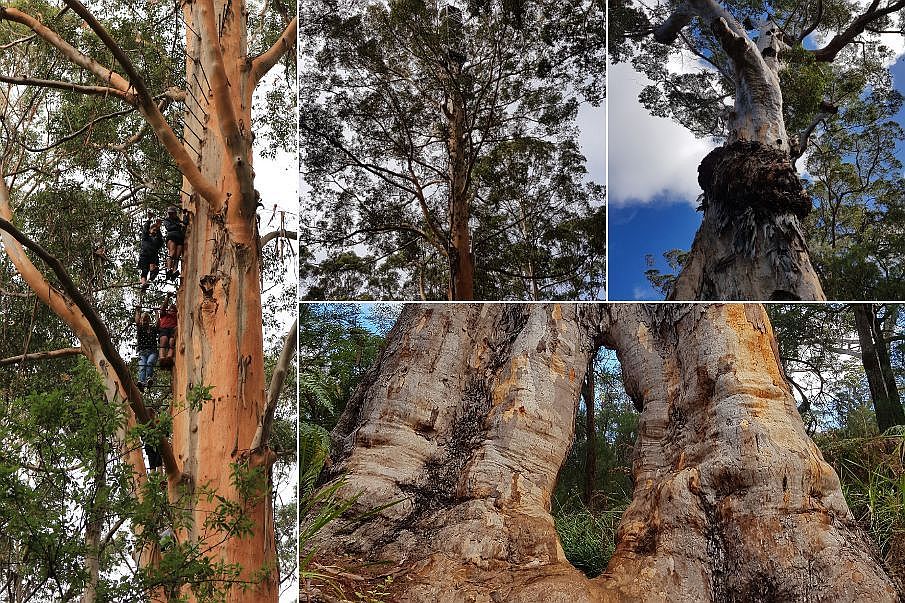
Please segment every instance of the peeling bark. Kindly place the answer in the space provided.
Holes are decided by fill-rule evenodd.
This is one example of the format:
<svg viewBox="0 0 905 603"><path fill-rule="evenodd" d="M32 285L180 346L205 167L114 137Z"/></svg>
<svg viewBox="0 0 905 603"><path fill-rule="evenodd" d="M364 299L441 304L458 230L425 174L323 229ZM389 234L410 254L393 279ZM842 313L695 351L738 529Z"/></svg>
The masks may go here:
<svg viewBox="0 0 905 603"><path fill-rule="evenodd" d="M334 432L333 475L345 474L348 493L360 493L355 512L391 504L375 515L328 524L321 535L322 551L329 556L391 561L399 601L721 601L898 600L893 587L849 513L836 475L806 434L781 369L771 327L762 307L741 305L675 306L529 305L406 306L379 361L356 394ZM590 581L566 562L550 516L550 497L572 439L576 409L591 350L601 343L617 350L627 391L642 410L633 466L635 493L618 529L616 552L603 576Z"/></svg>
<svg viewBox="0 0 905 603"><path fill-rule="evenodd" d="M668 298L674 300L825 300L822 288L811 263L800 222L811 211L811 203L786 153L757 142L740 141L713 150L700 164L698 181L704 192L702 204L704 219L697 233L687 262Z"/></svg>
<svg viewBox="0 0 905 603"><path fill-rule="evenodd" d="M686 264L668 298L676 300L825 300L818 276L810 261L800 222L812 208L799 183L790 153L793 147L784 123L782 91L780 85L781 54L789 47L782 41L779 29L770 19L761 23L756 40L752 40L743 26L715 0L687 0L678 6L666 21L654 30L654 39L661 43L672 44L694 16L707 24L730 59L735 90L733 110L727 115L728 133L726 144L710 153L699 168L699 181L704 191L704 220L696 236Z"/></svg>

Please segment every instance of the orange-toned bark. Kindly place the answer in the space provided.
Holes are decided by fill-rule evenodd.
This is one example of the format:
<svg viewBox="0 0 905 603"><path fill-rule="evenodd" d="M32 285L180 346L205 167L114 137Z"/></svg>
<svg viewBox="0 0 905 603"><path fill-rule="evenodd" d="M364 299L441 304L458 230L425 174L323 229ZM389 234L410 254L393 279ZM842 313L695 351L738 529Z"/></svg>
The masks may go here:
<svg viewBox="0 0 905 603"><path fill-rule="evenodd" d="M386 560L380 571L395 577L393 601L603 601L897 601L897 593L849 511L836 474L807 435L779 362L779 353L764 309L755 305L446 304L406 306L377 363L350 400L335 430L331 472L342 475L359 511L381 508L380 513L330 524L318 535L322 552L344 559ZM617 350L627 391L641 411L633 462L634 496L618 527L616 549L604 574L592 581L567 563L549 511L557 474L572 440L576 406L590 355L600 344Z"/></svg>
<svg viewBox="0 0 905 603"><path fill-rule="evenodd" d="M228 595L229 602L276 601L278 583L269 477L273 458L265 443L255 451L250 449L266 406L264 371L259 253L252 171L251 93L255 83L247 61L245 3L201 0L184 5L184 18L189 25L187 44L188 102L185 118L193 130L203 134L194 161L203 175L222 193L219 203L208 203L187 178L182 187L191 195L182 199L182 207L190 212L177 301L179 320L173 378L175 407L184 409L174 417L173 447L179 460L193 479L193 487L208 487L230 500L245 503L244 513L258 528L248 537L227 537L207 525L209 506L201 502L193 510L194 526L183 536L213 544L213 554L225 562L242 566L242 580L253 583L250 588L234 587ZM242 501L232 478L236 464L265 472L264 488L252 500ZM189 399L194 387L210 387L210 399L198 409L189 408ZM178 483L170 482L171 497L178 496Z"/></svg>
<svg viewBox="0 0 905 603"><path fill-rule="evenodd" d="M259 241L256 223L257 194L253 188L251 102L255 84L294 46L296 25L293 20L270 50L255 58L247 57L247 7L242 0L190 0L181 4L187 26L187 91L167 91L163 96L176 95L186 103L186 136L201 135L198 140L180 141L126 55L91 12L78 0L63 0L110 50L117 66L102 65L86 56L41 21L14 8L0 8L0 20L16 21L30 28L42 41L57 49L65 59L88 70L115 95L137 108L184 176L182 206L191 218L187 231L177 306L180 318L173 382L174 431L171 444L162 444L168 475L170 499L176 501L185 487L197 493L201 487L242 506L243 517L255 526L250 535L239 537L210 524L210 503L186 498L177 502L191 505L192 525L179 538L204 539L204 546L218 561L241 568L240 582L227 595L228 602L277 601L277 574L269 475L275 457L267 447L267 409L264 383ZM117 377L110 369L90 323L51 286L11 240L5 246L20 272L47 305L71 327L107 384L109 398L130 399L138 417L146 417L137 388L128 374ZM260 490L242 499L234 483L237 466L264 473ZM211 401L190 409L191 393L202 387L210 388ZM140 480L146 476L141 452L139 448L129 457ZM142 563L155 563L159 552L153 549L142 553ZM98 86L72 88L76 92L95 93ZM27 85L43 85L35 79Z"/></svg>

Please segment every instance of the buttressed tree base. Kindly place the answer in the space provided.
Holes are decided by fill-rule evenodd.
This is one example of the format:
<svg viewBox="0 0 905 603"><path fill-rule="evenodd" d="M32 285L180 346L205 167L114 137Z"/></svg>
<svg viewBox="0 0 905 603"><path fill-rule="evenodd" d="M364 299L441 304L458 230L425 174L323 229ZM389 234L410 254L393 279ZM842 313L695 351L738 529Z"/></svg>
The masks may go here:
<svg viewBox="0 0 905 603"><path fill-rule="evenodd" d="M333 434L333 475L346 475L348 493L359 493L357 512L389 505L377 514L327 525L318 543L327 555L390 561L396 596L405 601L820 601L898 601L894 588L852 518L833 470L807 435L779 362L779 354L766 313L758 305L408 305L388 338L386 348L353 397ZM571 442L577 403L590 358L601 345L617 351L627 391L641 412L633 469L634 496L618 527L616 550L604 574L588 579L565 560L550 512L551 495Z"/></svg>

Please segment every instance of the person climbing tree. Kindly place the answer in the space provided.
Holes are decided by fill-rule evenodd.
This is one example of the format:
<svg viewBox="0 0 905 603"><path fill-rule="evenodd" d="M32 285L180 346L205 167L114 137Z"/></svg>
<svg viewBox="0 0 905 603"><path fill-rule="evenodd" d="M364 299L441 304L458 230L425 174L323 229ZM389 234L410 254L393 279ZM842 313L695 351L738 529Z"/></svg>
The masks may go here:
<svg viewBox="0 0 905 603"><path fill-rule="evenodd" d="M158 322L159 336L159 347L160 363L161 367L167 367L172 366L173 362L175 346L175 335L177 324L177 310L175 305L171 303L171 299L168 294L160 308L160 313Z"/></svg>
<svg viewBox="0 0 905 603"><path fill-rule="evenodd" d="M138 261L138 266L141 276L141 280L140 285L142 289L147 288L151 281L155 279L159 271L159 252L163 245L163 240L160 229L161 227L161 220L157 219L153 224L149 218L145 223L142 231L140 251Z"/></svg>
<svg viewBox="0 0 905 603"><path fill-rule="evenodd" d="M152 324L150 314L142 311L137 306L135 317L138 355L139 355L138 381L137 386L142 391L151 384L153 377L153 370L158 358L158 328Z"/></svg>
<svg viewBox="0 0 905 603"><path fill-rule="evenodd" d="M170 206L166 218L162 219L166 231L167 261L166 276L167 280L172 280L179 276L179 263L184 250L185 228L188 223L188 218L184 211L181 220L178 216L179 209L175 206Z"/></svg>

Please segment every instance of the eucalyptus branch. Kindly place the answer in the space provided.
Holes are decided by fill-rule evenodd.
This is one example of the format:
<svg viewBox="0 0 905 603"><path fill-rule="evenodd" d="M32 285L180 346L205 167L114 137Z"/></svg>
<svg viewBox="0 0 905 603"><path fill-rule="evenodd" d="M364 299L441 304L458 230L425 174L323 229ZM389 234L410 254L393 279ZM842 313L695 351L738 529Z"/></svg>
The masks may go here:
<svg viewBox="0 0 905 603"><path fill-rule="evenodd" d="M279 37L269 49L252 60L251 65L251 76L252 88L257 85L267 72L275 66L283 56L289 53L296 46L297 28L297 18L293 18Z"/></svg>
<svg viewBox="0 0 905 603"><path fill-rule="evenodd" d="M250 446L250 450L255 451L263 447L269 439L278 400L287 376L289 368L294 357L298 339L298 318L295 319L284 341L283 347L268 388L264 412L257 428Z"/></svg>

